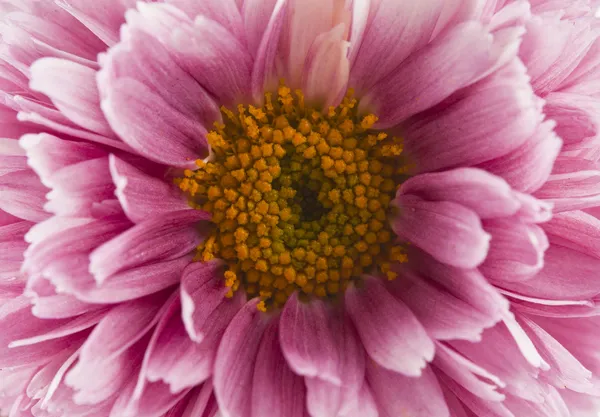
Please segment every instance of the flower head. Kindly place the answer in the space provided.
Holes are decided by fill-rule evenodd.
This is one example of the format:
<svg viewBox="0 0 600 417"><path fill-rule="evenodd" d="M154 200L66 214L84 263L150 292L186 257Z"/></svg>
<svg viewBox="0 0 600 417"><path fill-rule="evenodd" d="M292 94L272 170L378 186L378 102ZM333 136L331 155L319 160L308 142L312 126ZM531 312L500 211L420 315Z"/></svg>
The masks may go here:
<svg viewBox="0 0 600 417"><path fill-rule="evenodd" d="M226 416L231 417L471 416L590 416L595 412L600 368L595 352L597 320L598 215L598 26L591 1L477 1L167 0L163 2L4 0L0 58L1 123L0 156L0 405L16 417Z"/></svg>

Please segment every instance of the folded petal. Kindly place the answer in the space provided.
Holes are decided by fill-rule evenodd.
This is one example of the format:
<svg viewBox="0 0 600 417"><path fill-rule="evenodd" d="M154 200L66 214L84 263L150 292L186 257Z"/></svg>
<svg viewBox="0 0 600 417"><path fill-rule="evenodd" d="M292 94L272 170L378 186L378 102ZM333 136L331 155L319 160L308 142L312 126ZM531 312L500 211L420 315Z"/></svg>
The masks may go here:
<svg viewBox="0 0 600 417"><path fill-rule="evenodd" d="M453 266L465 268L474 268L484 260L488 250L490 237L483 229L479 218L475 212L459 204L445 201L436 202L426 201L411 195L401 195L395 199L395 203L399 209L397 217L393 219L392 227L396 234L429 253L438 260ZM439 245L440 241L446 244Z"/></svg>
<svg viewBox="0 0 600 417"><path fill-rule="evenodd" d="M370 357L381 366L408 376L420 376L427 363L433 358L435 346L425 330L411 311L404 303L390 294L378 278L366 277L363 288L348 288L345 297L349 314L353 321L366 350Z"/></svg>

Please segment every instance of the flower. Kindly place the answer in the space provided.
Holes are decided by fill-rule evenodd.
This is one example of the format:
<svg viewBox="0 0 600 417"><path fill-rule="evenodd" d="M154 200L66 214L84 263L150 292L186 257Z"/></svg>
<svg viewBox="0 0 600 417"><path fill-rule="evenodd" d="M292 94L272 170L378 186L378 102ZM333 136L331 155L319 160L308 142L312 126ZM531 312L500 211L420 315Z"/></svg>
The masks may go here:
<svg viewBox="0 0 600 417"><path fill-rule="evenodd" d="M598 219L597 23L592 1L449 1L172 0L161 2L4 0L0 61L3 137L0 141L0 403L12 416L227 416L343 417L360 416L591 416L597 411L596 298Z"/></svg>

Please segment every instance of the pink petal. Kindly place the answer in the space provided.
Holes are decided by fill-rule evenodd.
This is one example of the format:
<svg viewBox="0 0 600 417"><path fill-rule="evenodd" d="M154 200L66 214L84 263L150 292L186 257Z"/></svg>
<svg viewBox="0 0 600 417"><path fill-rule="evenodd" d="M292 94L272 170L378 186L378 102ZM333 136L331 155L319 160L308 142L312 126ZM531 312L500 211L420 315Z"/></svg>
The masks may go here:
<svg viewBox="0 0 600 417"><path fill-rule="evenodd" d="M254 373L252 383L252 416L262 416L271 415L295 417L305 417L305 390L303 378L295 374L288 366L281 350L278 331L278 324L275 320L265 330L256 356ZM243 416L243 414L234 414L238 415Z"/></svg>
<svg viewBox="0 0 600 417"><path fill-rule="evenodd" d="M432 282L409 271L400 271L400 276L392 284L393 292L414 314L422 325L432 337L438 340L446 340L463 339L473 341L480 341L483 330L496 324L502 318L497 315L491 315L479 310L476 305L472 305L469 300L463 301L464 296L457 296Z"/></svg>
<svg viewBox="0 0 600 417"><path fill-rule="evenodd" d="M383 78L391 73L406 59L429 43L444 7L445 2L438 0L427 0L419 2L385 0L371 3L370 10L361 11L369 20L361 40L360 48L355 52L356 56L353 61L352 72L352 85L360 91L366 91Z"/></svg>
<svg viewBox="0 0 600 417"><path fill-rule="evenodd" d="M45 195L48 190L40 181L33 171L27 170L13 172L0 176L0 209L22 219L35 222L39 222L48 218L49 214L44 211L43 207L45 200Z"/></svg>
<svg viewBox="0 0 600 417"><path fill-rule="evenodd" d="M392 227L396 234L429 253L438 260L453 266L465 268L473 268L483 262L488 252L490 237L483 229L479 217L471 210L453 202L430 202L411 195L402 195L396 198L395 203L399 208L399 213L392 223ZM447 242L440 246L439 241Z"/></svg>
<svg viewBox="0 0 600 417"><path fill-rule="evenodd" d="M552 243L571 248L593 256L600 257L600 219L582 211L572 211L568 212L555 214L551 220L543 225L543 228Z"/></svg>
<svg viewBox="0 0 600 417"><path fill-rule="evenodd" d="M529 84L526 69L517 59L484 80L464 90L447 106L442 105L415 117L407 122L403 134L406 139L406 151L413 160L419 172L435 171L444 168L476 165L505 155L521 146L535 131L542 118L540 101L535 96ZM417 106L424 100L418 99ZM446 140L440 141L442 135Z"/></svg>
<svg viewBox="0 0 600 417"><path fill-rule="evenodd" d="M146 377L149 381L154 382L161 380L169 385L172 393L180 393L183 389L196 386L207 379L212 374L214 361L219 343L226 328L241 306L241 296L233 300L228 300L220 304L209 318L211 322L203 329L205 336L201 343L196 343L189 338L180 316L180 310L175 310L168 316L164 316L156 330L157 336L154 348L148 359Z"/></svg>
<svg viewBox="0 0 600 417"><path fill-rule="evenodd" d="M364 385L365 363L365 353L353 325L345 314L338 312L328 318L339 358L339 365L341 385L336 385L319 378L315 377L305 379L307 391L307 410L311 416L336 416L340 414L349 416L358 409L364 408L364 412L368 415L372 412L372 398L368 389Z"/></svg>
<svg viewBox="0 0 600 417"><path fill-rule="evenodd" d="M525 415L533 417L544 417L548 416L565 417L570 417L571 415L561 395L561 393L552 387L549 387L549 393L545 395L544 401L540 403L535 403L521 399L515 396L507 396L504 402L507 407L517 415Z"/></svg>
<svg viewBox="0 0 600 417"><path fill-rule="evenodd" d="M343 417L379 417L379 411L371 390L366 382L364 382L359 393L357 394L355 399L356 401L351 408L347 412L343 414Z"/></svg>
<svg viewBox="0 0 600 417"><path fill-rule="evenodd" d="M309 51L306 60L302 83L304 92L307 100L322 103L323 108L337 105L345 93L348 81L349 71L349 65L347 54L349 43L344 40L344 26L340 24L328 32L321 34L316 38Z"/></svg>
<svg viewBox="0 0 600 417"><path fill-rule="evenodd" d="M127 216L135 223L139 223L149 218L189 208L182 193L164 179L149 176L140 170L112 154L109 159L111 176L116 187L116 194Z"/></svg>
<svg viewBox="0 0 600 417"><path fill-rule="evenodd" d="M297 294L293 294L286 303L280 317L280 325L281 347L286 360L294 372L300 375L310 377L317 377L334 384L341 385L339 370L337 365L338 359L338 353L335 347L334 338L328 326L328 311L326 306L322 301L316 300L304 304L298 300Z"/></svg>
<svg viewBox="0 0 600 417"><path fill-rule="evenodd" d="M44 58L35 62L31 69L31 88L36 91L40 91L50 97L58 109L73 122L93 132L110 137L114 136L112 130L106 121L100 109L100 101L96 81L96 71L86 66L70 61L53 58Z"/></svg>
<svg viewBox="0 0 600 417"><path fill-rule="evenodd" d="M364 288L348 288L345 297L349 314L352 319L367 352L372 359L383 367L410 376L420 376L423 369L434 356L434 345L425 330L407 306L392 296L377 278L365 278Z"/></svg>
<svg viewBox="0 0 600 417"><path fill-rule="evenodd" d="M404 182L400 189L400 194L413 194L430 201L449 201L457 203L474 211L483 219L508 216L512 215L520 208L521 204L512 191L509 185L502 179L482 170L471 168L460 168L438 173L429 173L415 176Z"/></svg>
<svg viewBox="0 0 600 417"><path fill-rule="evenodd" d="M501 401L506 397L497 390L506 386L499 378L477 365L467 359L452 349L440 343L437 346L436 357L433 363L436 367L473 394L483 399L490 401Z"/></svg>
<svg viewBox="0 0 600 417"><path fill-rule="evenodd" d="M63 0L59 5L69 12L81 22L92 32L108 45L112 45L118 42L119 38L119 29L124 20L123 18L126 8L134 6L135 2L130 0L118 1L120 0L101 0L91 5L84 0Z"/></svg>
<svg viewBox="0 0 600 417"><path fill-rule="evenodd" d="M196 228L196 223L207 219L205 213L190 209L185 211L171 213L167 216L153 218L139 224L100 246L90 254L90 271L99 283L114 274L126 269L144 265L150 262L172 260L190 253L201 240L202 234Z"/></svg>
<svg viewBox="0 0 600 417"><path fill-rule="evenodd" d="M44 133L24 135L19 142L22 147L26 150L29 164L32 168L39 176L41 180L46 186L50 186L50 180L51 176L62 168L88 160L96 159L107 155L106 151L94 144L64 140L52 135Z"/></svg>
<svg viewBox="0 0 600 417"><path fill-rule="evenodd" d="M250 52L256 57L260 45L268 35L264 36L269 30L269 23L276 13L275 10L278 3L283 4L281 0L244 0L241 10L245 28L245 34ZM281 8L280 4L277 8Z"/></svg>
<svg viewBox="0 0 600 417"><path fill-rule="evenodd" d="M267 19L265 27L259 27L262 32L264 29L264 35L257 45L256 56L252 72L252 87L253 97L256 102L261 102L265 91L272 90L276 85L276 60L278 49L282 35L282 31L286 16L287 10L286 6L288 0L277 0L272 11L272 15ZM260 15L252 17L261 22L266 16L264 14L269 7L270 0L258 0L261 5L254 5L257 11ZM249 5L257 0L247 0L244 4ZM251 34L248 34L250 44L252 41Z"/></svg>
<svg viewBox="0 0 600 417"><path fill-rule="evenodd" d="M408 58L397 70L374 85L360 103L362 109L374 109L379 118L378 127L385 128L396 125L413 115L429 108L441 102L457 90L475 82L479 76L491 66L490 51L492 44L492 37L480 24L473 22L457 25L443 37L437 39Z"/></svg>
<svg viewBox="0 0 600 417"><path fill-rule="evenodd" d="M174 32L169 45L179 64L183 68L205 89L216 98L217 103L221 105L232 105L251 99L250 87L251 73L253 64L252 59L245 46L226 29L211 19L198 16L192 25L183 25Z"/></svg>
<svg viewBox="0 0 600 417"><path fill-rule="evenodd" d="M380 409L386 416L400 416L404 415L424 417L449 417L450 415L437 379L430 367L424 369L421 376L417 378L412 378L386 369L370 361L367 367L367 378Z"/></svg>
<svg viewBox="0 0 600 417"><path fill-rule="evenodd" d="M162 290L180 282L185 267L192 262L193 254L168 261L157 262L147 265L134 268L117 273L108 278L99 286L92 280L93 285L88 286L74 290L78 299L93 303L118 303L142 297Z"/></svg>
<svg viewBox="0 0 600 417"><path fill-rule="evenodd" d="M180 288L183 322L190 338L194 341L200 343L204 337L205 327L211 326L209 319L217 308L223 303L227 304L228 300L224 297L230 289L224 285L223 270L223 262L217 260L209 262L196 262L192 263L185 269L181 278L181 284Z"/></svg>
<svg viewBox="0 0 600 417"><path fill-rule="evenodd" d="M559 153L563 141L553 132L554 122L545 122L540 124L535 133L528 139L517 149L512 152L488 162L481 164L480 167L490 172L503 178L515 189L525 192L535 191L541 187L550 175L555 160Z"/></svg>
<svg viewBox="0 0 600 417"><path fill-rule="evenodd" d="M167 0L166 3L174 5L179 9L185 12L192 20L199 16L204 16L218 23L228 29L240 41L245 41L244 24L240 10L236 4L235 0L213 1L208 1L198 2L194 0Z"/></svg>
<svg viewBox="0 0 600 417"><path fill-rule="evenodd" d="M548 240L542 228L513 219L497 219L484 222L484 229L492 236L490 248L487 258L480 268L483 274L490 280L500 286L505 282L521 281L530 278L540 271L544 265L544 254L549 246Z"/></svg>
<svg viewBox="0 0 600 417"><path fill-rule="evenodd" d="M214 368L214 377L215 395L220 406L220 411L227 417L251 417L253 413L253 400L257 395L251 391L258 384L270 383L267 381L253 382L254 367L262 338L268 323L264 316L256 307L259 299L255 299L248 302L234 318L225 332L218 351ZM274 362L272 358L261 364L263 368ZM283 357L279 369L283 371ZM230 382L235 380L235 385ZM268 396L273 395L267 392Z"/></svg>

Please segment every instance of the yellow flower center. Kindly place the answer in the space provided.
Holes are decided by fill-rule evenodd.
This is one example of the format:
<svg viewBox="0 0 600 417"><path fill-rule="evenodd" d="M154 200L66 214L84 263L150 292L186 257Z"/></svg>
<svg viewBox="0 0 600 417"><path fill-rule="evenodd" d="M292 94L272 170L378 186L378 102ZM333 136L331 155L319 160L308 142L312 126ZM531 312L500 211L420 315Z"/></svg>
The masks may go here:
<svg viewBox="0 0 600 417"><path fill-rule="evenodd" d="M198 247L195 260L206 262L216 258L223 259L228 267L223 278L230 289L228 297L242 288L250 297L260 297L259 310L281 307L293 292L298 291L305 297L333 298L365 273L381 273L389 279L396 278L390 264L407 261L404 248L395 243L388 219L391 203L404 168L397 160L402 151L402 140L371 129L377 119L375 115L358 116L357 101L350 90L340 105L325 113L306 105L301 90L292 91L281 82L276 100L267 92L263 107L238 105L237 113L222 107L224 124L217 123L207 137L211 148L210 161L197 161L198 170L188 170L175 182L188 196L192 207L210 212L215 227L208 238Z"/></svg>

